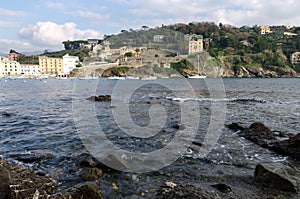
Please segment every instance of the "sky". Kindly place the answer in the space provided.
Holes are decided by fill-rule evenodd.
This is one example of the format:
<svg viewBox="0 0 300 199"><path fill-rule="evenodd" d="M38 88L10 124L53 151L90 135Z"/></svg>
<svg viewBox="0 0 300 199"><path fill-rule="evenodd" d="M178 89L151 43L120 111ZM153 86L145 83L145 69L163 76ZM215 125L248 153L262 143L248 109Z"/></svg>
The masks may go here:
<svg viewBox="0 0 300 199"><path fill-rule="evenodd" d="M225 0L148 0L60 0L30 0L26 1L14 0L6 1L0 0L0 53L8 53L10 49L20 52L28 52L46 50L63 50L62 42L68 40L76 40L92 38L102 39L103 35L118 34L121 30L136 29L146 26L153 27L178 23L201 22L210 22L228 24L238 27L245 25L283 25L300 26L300 0L264 0Z"/></svg>

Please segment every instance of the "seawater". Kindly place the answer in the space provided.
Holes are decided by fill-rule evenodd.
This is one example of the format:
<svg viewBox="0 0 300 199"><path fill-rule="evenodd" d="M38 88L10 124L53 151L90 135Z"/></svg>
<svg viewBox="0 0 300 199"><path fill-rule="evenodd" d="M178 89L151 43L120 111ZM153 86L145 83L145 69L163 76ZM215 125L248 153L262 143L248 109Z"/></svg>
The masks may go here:
<svg viewBox="0 0 300 199"><path fill-rule="evenodd" d="M195 140L203 141L203 135L208 129L210 124L214 119L212 115L212 107L222 104L220 111L225 111L224 125L234 122L239 122L248 125L254 122L262 122L273 130L294 134L299 133L300 123L300 78L288 79L223 79L224 89L225 96L221 98L214 98L206 80L171 78L144 82L142 86L133 91L123 86L118 95L126 96L130 98L129 110L133 128L137 125L145 127L151 123L149 112L161 111L162 106L166 109L166 122L163 127L163 131L159 131L157 135L145 139L124 133L118 126L112 113L114 108L110 102L90 102L85 99L91 95L112 95L117 84L122 84L126 81L142 82L141 80L88 80L68 79L64 80L54 79L39 80L35 79L0 79L0 154L7 159L18 162L57 179L61 184L61 190L81 181L77 173L69 172L77 165L81 155L89 153L82 141L75 123L74 101L78 100L82 103L94 106L95 110L94 115L84 115L86 110L77 109L86 121L87 132L89 129L89 118L95 116L102 129L113 144L125 150L143 152L148 152L163 148L165 143L171 142L177 131L174 127L174 122L180 122L182 112L181 105L188 101L197 102L200 113L200 118L196 133ZM204 160L213 164L254 167L257 162L282 161L287 158L258 147L248 141L243 139L223 126L221 132L215 145L205 157L200 157L192 148L181 154L183 158ZM77 90L76 85L83 85L84 90ZM171 90L161 85L170 85ZM182 163L179 167L183 169L186 165ZM188 94L192 89L193 97ZM8 113L12 116L7 116L1 113ZM189 115L193 118L193 110ZM185 87L187 82L191 87ZM211 84L215 79L210 79ZM160 106L152 106L156 104Z"/></svg>

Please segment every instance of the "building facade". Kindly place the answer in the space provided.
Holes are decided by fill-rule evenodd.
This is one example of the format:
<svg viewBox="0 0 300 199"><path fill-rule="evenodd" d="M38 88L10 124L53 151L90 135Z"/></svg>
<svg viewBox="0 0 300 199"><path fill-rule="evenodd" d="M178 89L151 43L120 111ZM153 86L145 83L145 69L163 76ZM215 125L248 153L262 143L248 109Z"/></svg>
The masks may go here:
<svg viewBox="0 0 300 199"><path fill-rule="evenodd" d="M21 75L24 75L29 77L33 76L37 76L41 74L40 71L40 67L39 65L29 64L20 64L20 71Z"/></svg>
<svg viewBox="0 0 300 199"><path fill-rule="evenodd" d="M1 57L0 60L1 68L1 72L2 76L19 76L21 74L20 69L20 63L16 61L11 61L7 58Z"/></svg>
<svg viewBox="0 0 300 199"><path fill-rule="evenodd" d="M62 57L63 59L63 70L62 74L58 74L61 75L69 75L72 70L76 68L76 66L79 62L79 57L75 56L71 56L68 54L67 54Z"/></svg>
<svg viewBox="0 0 300 199"><path fill-rule="evenodd" d="M203 51L203 36L201 35L192 35L190 36L189 37L189 52L187 53L191 54L198 53Z"/></svg>
<svg viewBox="0 0 300 199"><path fill-rule="evenodd" d="M272 33L272 32L269 26L260 26L260 30L262 35Z"/></svg>
<svg viewBox="0 0 300 199"><path fill-rule="evenodd" d="M21 56L21 54L17 53L10 53L8 56L8 60L11 61L19 61L19 60Z"/></svg>
<svg viewBox="0 0 300 199"><path fill-rule="evenodd" d="M290 58L291 63L294 64L299 64L300 62L300 52L296 52L292 54Z"/></svg>
<svg viewBox="0 0 300 199"><path fill-rule="evenodd" d="M39 56L39 60L40 72L42 74L46 74L55 75L64 73L63 60L62 58L55 58L44 56Z"/></svg>

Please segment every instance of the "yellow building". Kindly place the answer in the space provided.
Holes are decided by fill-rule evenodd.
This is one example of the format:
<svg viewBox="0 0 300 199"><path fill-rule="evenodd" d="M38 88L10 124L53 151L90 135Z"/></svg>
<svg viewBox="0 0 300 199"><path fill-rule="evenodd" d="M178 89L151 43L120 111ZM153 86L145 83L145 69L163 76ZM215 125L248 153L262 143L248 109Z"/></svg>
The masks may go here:
<svg viewBox="0 0 300 199"><path fill-rule="evenodd" d="M2 57L1 57L0 61L0 65L1 69L0 71L2 76L19 76L21 74L20 69L20 63L16 61L11 61L6 58Z"/></svg>
<svg viewBox="0 0 300 199"><path fill-rule="evenodd" d="M203 39L202 35L191 35L189 38L189 54L191 54L198 53L203 51Z"/></svg>
<svg viewBox="0 0 300 199"><path fill-rule="evenodd" d="M39 60L40 72L42 74L59 74L64 73L63 60L62 58L55 58L44 56L39 56Z"/></svg>
<svg viewBox="0 0 300 199"><path fill-rule="evenodd" d="M260 26L261 34L263 35L264 34L268 34L273 32L273 30L272 32L269 26Z"/></svg>

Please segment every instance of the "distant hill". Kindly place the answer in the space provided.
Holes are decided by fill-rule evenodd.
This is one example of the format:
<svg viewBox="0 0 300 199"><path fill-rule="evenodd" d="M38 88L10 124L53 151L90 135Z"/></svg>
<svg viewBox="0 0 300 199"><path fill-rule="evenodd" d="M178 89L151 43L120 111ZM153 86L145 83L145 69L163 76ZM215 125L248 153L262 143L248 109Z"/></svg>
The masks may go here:
<svg viewBox="0 0 300 199"><path fill-rule="evenodd" d="M0 52L0 56L7 57L7 54L3 53Z"/></svg>

